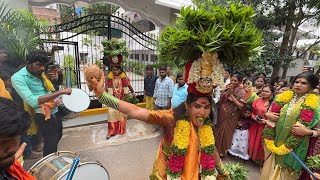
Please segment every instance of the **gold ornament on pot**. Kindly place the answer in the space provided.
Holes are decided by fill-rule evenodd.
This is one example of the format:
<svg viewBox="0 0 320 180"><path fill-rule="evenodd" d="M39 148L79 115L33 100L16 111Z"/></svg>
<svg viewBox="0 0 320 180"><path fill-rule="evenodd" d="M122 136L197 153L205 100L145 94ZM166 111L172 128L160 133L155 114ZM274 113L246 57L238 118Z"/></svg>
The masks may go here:
<svg viewBox="0 0 320 180"><path fill-rule="evenodd" d="M188 79L188 83L192 83L195 82L196 84L196 90L201 93L206 94L210 93L212 92L214 87L221 85L223 85L223 71L224 73L223 65L219 62L218 55L216 52L207 52L203 53L201 58L198 59L193 62L190 70L190 74Z"/></svg>

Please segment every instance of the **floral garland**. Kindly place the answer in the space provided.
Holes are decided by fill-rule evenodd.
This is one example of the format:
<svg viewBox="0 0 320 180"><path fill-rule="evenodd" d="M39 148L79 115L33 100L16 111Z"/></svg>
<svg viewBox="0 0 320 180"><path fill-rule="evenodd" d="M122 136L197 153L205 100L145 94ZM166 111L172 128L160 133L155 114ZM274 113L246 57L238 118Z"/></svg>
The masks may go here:
<svg viewBox="0 0 320 180"><path fill-rule="evenodd" d="M299 136L294 136L292 133L290 136L285 142L284 144L278 147L276 146L274 141L275 137L275 128L267 124L263 131L263 136L264 142L266 146L270 151L279 155L285 155L289 153L294 149L298 147L303 141L303 137ZM301 110L300 115L297 121L297 125L300 123L307 127L309 127L313 119L315 114L315 110L317 106L319 101L319 97L312 93L308 93L305 97L305 99L301 106ZM279 95L271 105L271 112L279 113L285 104L290 103L287 111L286 115L287 117L290 113L296 100L296 96L293 90L288 90Z"/></svg>
<svg viewBox="0 0 320 180"><path fill-rule="evenodd" d="M169 163L169 167L167 173L170 178L167 179L180 179L183 168L185 157L189 144L191 127L189 118L184 118L177 121L176 126L174 130L174 138L172 146L172 152L170 156ZM213 179L209 177L213 177L215 172L214 144L215 142L212 129L210 125L211 120L208 118L204 120L204 125L200 127L198 131L198 135L200 140L200 149L201 153L200 160L202 172L201 173L202 179Z"/></svg>
<svg viewBox="0 0 320 180"><path fill-rule="evenodd" d="M107 79L113 79L114 77L113 73L111 72L109 72L107 77L109 78ZM126 79L127 77L127 76L123 71L120 75L121 79Z"/></svg>
<svg viewBox="0 0 320 180"><path fill-rule="evenodd" d="M127 95L129 92L129 79L127 75L123 72L120 75L121 80L121 84L123 91L124 95ZM107 90L109 94L113 94L113 84L114 76L112 72L109 72L107 76L107 83L106 81L108 89Z"/></svg>

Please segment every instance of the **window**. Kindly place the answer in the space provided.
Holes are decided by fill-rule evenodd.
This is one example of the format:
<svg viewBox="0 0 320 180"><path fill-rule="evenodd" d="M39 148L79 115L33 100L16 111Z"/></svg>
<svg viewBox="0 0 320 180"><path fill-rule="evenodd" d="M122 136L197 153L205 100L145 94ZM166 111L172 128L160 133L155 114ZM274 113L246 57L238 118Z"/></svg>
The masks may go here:
<svg viewBox="0 0 320 180"><path fill-rule="evenodd" d="M135 60L139 60L139 54L135 54Z"/></svg>
<svg viewBox="0 0 320 180"><path fill-rule="evenodd" d="M158 59L156 55L152 54L151 57L151 62L157 62Z"/></svg>

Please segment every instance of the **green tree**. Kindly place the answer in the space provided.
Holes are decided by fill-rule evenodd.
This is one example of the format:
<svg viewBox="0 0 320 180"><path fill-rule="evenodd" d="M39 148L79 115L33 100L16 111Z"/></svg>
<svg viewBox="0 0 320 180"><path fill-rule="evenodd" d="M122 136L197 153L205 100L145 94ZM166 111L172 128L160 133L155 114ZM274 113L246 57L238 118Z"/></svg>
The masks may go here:
<svg viewBox="0 0 320 180"><path fill-rule="evenodd" d="M270 64L273 68L272 75L272 79L277 79L281 68L283 68L282 78L286 78L287 70L294 65L291 61L296 60L292 56L296 48L296 42L300 38L296 36L299 28L303 23L309 22L310 25L317 25L320 21L320 0L245 0L238 0L244 4L249 4L253 6L256 12L255 23L260 29L264 31L264 35L263 42L265 46L263 56L258 59L253 59L253 67L259 67L254 63ZM210 7L210 4L218 3L223 6L231 1L223 0L192 0L197 6ZM320 37L312 37L317 39L314 43L307 46L297 58L303 57L307 51L308 51L314 46L320 43ZM281 45L277 46L269 39L278 39L282 39ZM274 34L274 29L283 32L280 34ZM310 37L310 33L309 32L303 35L305 37Z"/></svg>
<svg viewBox="0 0 320 180"><path fill-rule="evenodd" d="M264 28L269 30L276 29L283 31L282 36L282 41L279 47L279 60L273 66L272 78L275 79L279 76L279 72L282 67L283 69L282 78L286 78L287 71L292 65L293 58L292 55L296 49L295 44L298 39L297 34L299 27L304 23L309 22L317 22L313 24L311 23L309 25L314 25L319 22L320 8L320 4L319 0L270 0L262 2L259 14L260 18L258 23L262 25L263 24ZM317 39L314 44L312 44L301 53L297 58L303 57L306 52L312 48L316 44L320 43L320 38L316 37ZM304 36L310 35L308 32Z"/></svg>
<svg viewBox="0 0 320 180"><path fill-rule="evenodd" d="M80 16L86 16L96 14L112 14L116 12L119 8L119 6L117 6L110 4L102 2L98 2L100 3L91 4L82 8L82 11L80 12ZM74 7L61 4L59 6L61 23L66 23L78 18L75 11ZM74 29L74 31L80 33L84 31L93 27L105 27L108 25L106 20L105 22L101 21L94 21L89 23L85 24L78 28ZM96 29L89 31L91 32L86 32L92 35L105 35L106 33L106 29L104 28L99 28L101 29Z"/></svg>
<svg viewBox="0 0 320 180"><path fill-rule="evenodd" d="M73 7L71 6L70 6L63 4L59 4L58 6L60 14L60 21L61 23L65 23L71 21L75 18L75 11Z"/></svg>
<svg viewBox="0 0 320 180"><path fill-rule="evenodd" d="M64 74L65 72L64 78L64 82L66 82L66 86L68 86L68 84L71 88L72 87L76 86L77 82L76 84L75 66L75 60L73 56L69 55L65 55L64 58L64 70L65 68ZM68 81L69 79L69 83Z"/></svg>
<svg viewBox="0 0 320 180"><path fill-rule="evenodd" d="M1 33L0 40L1 44L5 49L9 56L9 61L8 61L11 66L16 68L20 65L24 64L25 62L26 55L31 51L39 48L42 43L38 32L47 28L49 24L49 21L39 19L33 16L31 12L26 10L12 11L4 1L0 2L0 35Z"/></svg>
<svg viewBox="0 0 320 180"><path fill-rule="evenodd" d="M116 12L119 8L119 6L117 6L110 4L102 2L98 2L100 3L91 4L88 6L83 8L83 11L84 15L99 14L112 14Z"/></svg>

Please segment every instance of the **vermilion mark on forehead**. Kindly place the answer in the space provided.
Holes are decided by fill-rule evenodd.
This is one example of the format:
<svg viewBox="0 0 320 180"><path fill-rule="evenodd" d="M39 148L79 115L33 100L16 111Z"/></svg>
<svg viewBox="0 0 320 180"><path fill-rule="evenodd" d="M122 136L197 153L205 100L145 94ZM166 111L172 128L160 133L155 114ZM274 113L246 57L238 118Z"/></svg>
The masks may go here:
<svg viewBox="0 0 320 180"><path fill-rule="evenodd" d="M200 100L196 102L199 103L201 105L209 105L210 103L206 100Z"/></svg>

